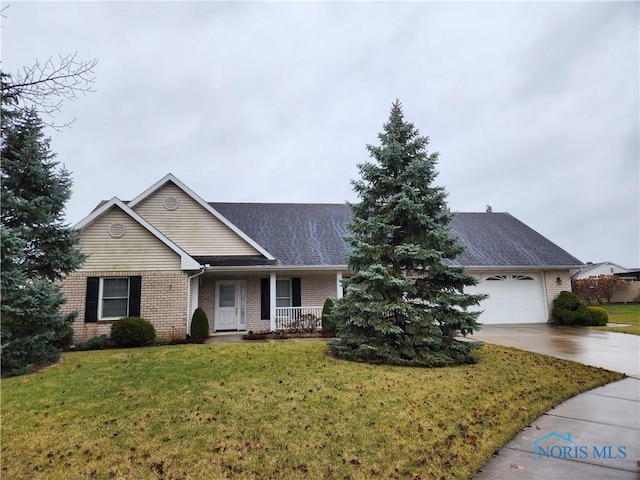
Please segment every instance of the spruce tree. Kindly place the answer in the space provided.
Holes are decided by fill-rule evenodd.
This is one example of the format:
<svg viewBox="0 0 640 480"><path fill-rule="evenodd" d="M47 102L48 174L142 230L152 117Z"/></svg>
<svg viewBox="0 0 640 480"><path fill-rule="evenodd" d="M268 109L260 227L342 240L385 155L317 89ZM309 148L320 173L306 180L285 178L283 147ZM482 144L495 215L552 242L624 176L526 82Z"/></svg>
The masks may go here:
<svg viewBox="0 0 640 480"><path fill-rule="evenodd" d="M22 374L33 367L46 364L56 360L65 341L69 341L74 314L61 314L60 307L65 301L56 283L64 275L78 268L85 258L77 249L75 234L63 221L63 208L70 196L72 183L68 172L58 166L50 149L50 140L44 136L42 121L33 110L20 108L15 97L3 96L0 114L2 122L1 147L1 269L0 288L2 320L0 332L2 376ZM7 76L3 74L2 81L6 82Z"/></svg>
<svg viewBox="0 0 640 480"><path fill-rule="evenodd" d="M381 146L366 145L374 161L358 165L362 179L351 182L360 199L358 203L350 204L353 216L349 226L347 264L353 275L345 281L345 295L336 305L332 315L338 326L340 340L331 343L332 353L341 358L372 363L433 367L476 362L473 351L477 343L455 340L457 334L468 335L478 328L477 319L479 312L469 311L469 307L477 306L484 296L464 294L464 287L474 285L477 281L462 267L452 266L450 261L465 251L448 228L451 218L447 205L445 188L434 185L438 153L427 153L428 137L421 136L413 124L404 120L401 104L397 100L392 106L389 119L378 136Z"/></svg>

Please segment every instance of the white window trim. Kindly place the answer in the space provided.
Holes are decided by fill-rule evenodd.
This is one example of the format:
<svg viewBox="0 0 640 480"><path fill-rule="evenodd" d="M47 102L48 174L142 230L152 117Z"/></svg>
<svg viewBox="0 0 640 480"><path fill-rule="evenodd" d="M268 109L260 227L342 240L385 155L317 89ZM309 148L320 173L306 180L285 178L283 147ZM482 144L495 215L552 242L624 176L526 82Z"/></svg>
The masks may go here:
<svg viewBox="0 0 640 480"><path fill-rule="evenodd" d="M103 321L118 320L121 318L128 316L129 312L130 286L130 277L100 277L99 289L98 304L98 321ZM103 298L104 282L105 279L110 280L123 279L127 279L127 310L126 315L122 316L110 317L103 317L103 304L104 296ZM112 297L115 298L124 298L122 297Z"/></svg>
<svg viewBox="0 0 640 480"><path fill-rule="evenodd" d="M292 307L292 300L293 302L292 293L292 282L291 278L278 278L276 281L276 306L279 308L285 308ZM288 297L278 297L277 294L277 282L287 282L289 287L288 288ZM282 300L284 299L288 299L288 305L284 306L279 306L278 304L278 300Z"/></svg>

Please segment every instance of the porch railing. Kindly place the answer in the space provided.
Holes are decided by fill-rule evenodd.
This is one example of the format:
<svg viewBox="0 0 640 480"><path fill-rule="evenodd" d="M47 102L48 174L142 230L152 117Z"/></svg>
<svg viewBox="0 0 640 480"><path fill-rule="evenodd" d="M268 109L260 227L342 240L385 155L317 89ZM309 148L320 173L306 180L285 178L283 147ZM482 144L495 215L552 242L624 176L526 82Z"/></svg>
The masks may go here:
<svg viewBox="0 0 640 480"><path fill-rule="evenodd" d="M322 325L321 320L323 307L319 306L312 306L308 307L276 307L276 331L291 331L308 332L312 333L322 329Z"/></svg>

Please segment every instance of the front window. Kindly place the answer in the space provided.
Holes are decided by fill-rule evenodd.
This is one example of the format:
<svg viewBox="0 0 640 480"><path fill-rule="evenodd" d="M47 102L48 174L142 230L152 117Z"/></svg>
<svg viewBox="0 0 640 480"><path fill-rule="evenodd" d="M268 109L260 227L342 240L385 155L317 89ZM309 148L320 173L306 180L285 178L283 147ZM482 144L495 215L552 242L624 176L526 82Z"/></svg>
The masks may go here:
<svg viewBox="0 0 640 480"><path fill-rule="evenodd" d="M103 278L101 285L101 312L100 319L120 318L128 316L129 294L129 278Z"/></svg>
<svg viewBox="0 0 640 480"><path fill-rule="evenodd" d="M284 280L276 280L276 307L292 307L291 284L291 279L286 279Z"/></svg>

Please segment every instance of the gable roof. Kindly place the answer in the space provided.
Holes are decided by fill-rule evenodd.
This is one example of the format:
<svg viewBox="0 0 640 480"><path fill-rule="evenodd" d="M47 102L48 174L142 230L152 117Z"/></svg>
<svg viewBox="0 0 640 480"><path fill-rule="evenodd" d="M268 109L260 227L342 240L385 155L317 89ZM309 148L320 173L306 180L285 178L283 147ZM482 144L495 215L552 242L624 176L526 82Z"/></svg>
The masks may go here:
<svg viewBox="0 0 640 480"><path fill-rule="evenodd" d="M601 262L597 263L588 264L579 268L578 270L572 272L572 276L577 279L584 278L591 276L592 272L606 266L611 266L621 271L616 273L628 273L631 271L626 268L612 262Z"/></svg>
<svg viewBox="0 0 640 480"><path fill-rule="evenodd" d="M103 203L86 217L73 227L80 231L112 208L119 208L125 213L173 251L181 257L181 268L185 270L192 270L200 268L200 264L178 246L119 199L114 197L110 200Z"/></svg>
<svg viewBox="0 0 640 480"><path fill-rule="evenodd" d="M347 224L351 218L351 210L346 204L318 204L210 203L213 207L273 254L281 265L345 265L345 255L349 247L342 237L348 234ZM472 267L493 267L498 266L521 267L575 267L583 263L508 213L455 213L450 225L452 232L466 248L465 253L448 264Z"/></svg>
<svg viewBox="0 0 640 480"><path fill-rule="evenodd" d="M198 195L174 176L170 173L157 182L128 203L129 207L133 209L139 203L150 196L166 184L170 182L174 184L217 219L254 248L268 260L276 260L273 256L258 243L235 224L231 222L221 214L210 204L206 202Z"/></svg>

